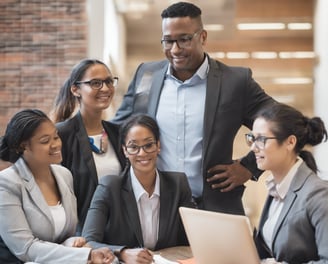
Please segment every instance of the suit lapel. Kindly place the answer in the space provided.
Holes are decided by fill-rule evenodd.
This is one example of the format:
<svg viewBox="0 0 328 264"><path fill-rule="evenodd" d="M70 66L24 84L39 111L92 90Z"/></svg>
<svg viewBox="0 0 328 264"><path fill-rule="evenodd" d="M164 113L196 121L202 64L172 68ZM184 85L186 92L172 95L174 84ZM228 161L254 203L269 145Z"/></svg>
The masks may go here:
<svg viewBox="0 0 328 264"><path fill-rule="evenodd" d="M126 213L128 221L131 230L134 230L134 232L140 246L141 248L144 245L141 227L138 210L134 194L132 188L130 173L128 172L126 179L124 179L123 189L122 190L123 210L125 210L125 215Z"/></svg>
<svg viewBox="0 0 328 264"><path fill-rule="evenodd" d="M85 162L86 166L89 170L89 171L93 171L96 172L96 168L89 142L87 133L84 126L80 112L76 115L75 129L77 132L77 140L79 141L79 145L81 150L81 155L83 155L83 158ZM98 182L97 173L90 173L90 178L97 184Z"/></svg>
<svg viewBox="0 0 328 264"><path fill-rule="evenodd" d="M284 205L281 212L279 216L273 232L272 249L273 247L278 233L282 225L294 203L297 198L297 193L302 187L309 176L311 172L307 167L304 162L300 165L300 166L295 175L292 181L285 199Z"/></svg>
<svg viewBox="0 0 328 264"><path fill-rule="evenodd" d="M172 213L172 207L174 194L165 180L165 177L162 176L161 172L159 172L160 180L160 206L159 223L158 238L156 248L158 247L169 233L170 231L168 227L169 227L169 220L168 222L169 217Z"/></svg>
<svg viewBox="0 0 328 264"><path fill-rule="evenodd" d="M159 102L160 95L163 85L168 66L168 61L161 69L155 72L152 76L151 88L150 88L148 104L148 114L155 118L156 114Z"/></svg>
<svg viewBox="0 0 328 264"><path fill-rule="evenodd" d="M43 212L44 216L48 219L51 224L51 226L54 226L53 219L52 219L50 210L36 182L35 181L33 176L30 170L27 166L23 158L20 158L14 165L18 171L18 174L21 175L21 176L24 181L26 190L30 195L31 198L34 202L35 206L36 206ZM54 231L53 229L52 232Z"/></svg>
<svg viewBox="0 0 328 264"><path fill-rule="evenodd" d="M213 126L215 122L216 109L218 108L219 99L221 88L221 72L216 62L208 57L209 65L209 69L207 81L206 92L206 96L204 116L204 148L203 153L205 153L203 159L206 159L205 155L206 155L209 142L210 136Z"/></svg>

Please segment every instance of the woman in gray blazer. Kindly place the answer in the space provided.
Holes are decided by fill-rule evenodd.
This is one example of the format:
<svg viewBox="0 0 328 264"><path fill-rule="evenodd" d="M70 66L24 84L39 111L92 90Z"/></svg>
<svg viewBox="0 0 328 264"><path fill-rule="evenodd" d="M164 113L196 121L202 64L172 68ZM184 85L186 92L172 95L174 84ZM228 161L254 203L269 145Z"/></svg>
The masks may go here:
<svg viewBox="0 0 328 264"><path fill-rule="evenodd" d="M264 109L258 114L253 125L252 133L246 135L247 142L255 154L258 168L262 170L270 170L272 174L268 176L266 182L269 194L261 216L259 227L256 237L256 242L259 254L264 263L328 263L328 183L317 176L317 168L316 163L311 153L303 149L306 144L313 146L318 144L327 138L327 132L322 120L318 117L308 118L294 108L282 104L278 104Z"/></svg>
<svg viewBox="0 0 328 264"><path fill-rule="evenodd" d="M160 151L159 129L155 120L146 115L137 115L127 120L121 127L120 141L126 157L131 165L126 167L122 177L118 176L110 176L102 178L96 190L88 212L86 221L82 233L90 245L96 247L108 245L124 263L152 263L152 257L148 249L155 250L168 247L188 244L178 210L180 206L192 207L191 198L191 191L185 174L176 172L161 172L156 169L157 157Z"/></svg>
<svg viewBox="0 0 328 264"><path fill-rule="evenodd" d="M73 190L72 174L67 169L59 165L62 159L61 152L62 145L55 126L45 114L38 110L29 109L21 111L14 115L7 127L5 135L1 140L0 149L0 158L14 164L0 172L0 263L22 263L30 261L49 264L54 263L110 263L114 256L107 247L97 250L85 247L85 238L72 238L76 231L77 217L76 199Z"/></svg>

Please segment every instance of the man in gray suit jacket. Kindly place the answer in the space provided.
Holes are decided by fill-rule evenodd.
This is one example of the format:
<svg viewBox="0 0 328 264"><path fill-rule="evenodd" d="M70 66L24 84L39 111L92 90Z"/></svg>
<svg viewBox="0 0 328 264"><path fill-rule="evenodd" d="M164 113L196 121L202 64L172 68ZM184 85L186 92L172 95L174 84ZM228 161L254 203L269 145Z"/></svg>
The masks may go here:
<svg viewBox="0 0 328 264"><path fill-rule="evenodd" d="M159 169L166 171L180 171L186 173L197 206L202 209L238 214L244 214L242 199L244 188L243 184L252 177L256 178L262 173L257 170L253 155L251 153L239 161L232 161L233 143L234 139L240 127L244 125L251 128L254 114L266 104L271 104L275 102L271 97L267 95L253 79L250 69L239 67L230 67L212 59L204 52L203 47L206 43L207 33L203 28L201 17L201 10L193 4L180 2L172 5L162 12L162 43L164 52L168 60L141 64L138 68L113 122L120 123L134 113L147 113L155 117L159 125L161 134L161 152L158 162Z"/></svg>

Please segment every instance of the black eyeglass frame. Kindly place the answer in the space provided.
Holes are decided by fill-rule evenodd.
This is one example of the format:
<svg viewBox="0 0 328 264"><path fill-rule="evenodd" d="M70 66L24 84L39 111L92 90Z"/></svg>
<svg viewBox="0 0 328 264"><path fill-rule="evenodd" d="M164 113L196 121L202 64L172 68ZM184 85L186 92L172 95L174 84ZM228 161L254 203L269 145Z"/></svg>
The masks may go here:
<svg viewBox="0 0 328 264"><path fill-rule="evenodd" d="M258 149L262 149L262 151L265 147L266 141L269 139L279 139L276 137L272 137L260 136L256 137L252 134L250 133L246 133L245 136L245 138L247 145L251 147L254 143ZM262 147L257 144L257 142L259 142L263 143L263 147ZM250 139L252 140L249 140Z"/></svg>
<svg viewBox="0 0 328 264"><path fill-rule="evenodd" d="M103 80L99 79L92 79L88 81L78 81L74 83L77 85L82 84L86 84L90 86L91 88L95 90L99 90L103 88L103 85L105 82L108 87L111 86L116 87L118 83L119 78L117 77L110 78L112 77L110 77ZM101 84L98 88L97 85L91 84L94 82L101 82Z"/></svg>
<svg viewBox="0 0 328 264"><path fill-rule="evenodd" d="M153 142L149 142L141 146L137 145L131 145L129 146L125 145L125 148L128 154L131 155L138 155L140 151L141 147L142 148L144 152L150 154L150 153L154 153L158 148L157 143L157 141L151 141ZM150 145L152 146L155 145L156 147L153 151L149 151L144 148ZM128 149L132 147L137 148L137 150L134 154L134 152L130 152Z"/></svg>
<svg viewBox="0 0 328 264"><path fill-rule="evenodd" d="M187 35L176 39L162 39L161 42L162 46L164 50L168 50L172 49L174 43L176 43L179 49L187 48L191 46L191 41L195 36L203 31L203 29L200 29L191 35ZM169 47L166 47L166 45L169 45ZM188 43L187 45L185 44ZM181 42L182 40L182 44Z"/></svg>

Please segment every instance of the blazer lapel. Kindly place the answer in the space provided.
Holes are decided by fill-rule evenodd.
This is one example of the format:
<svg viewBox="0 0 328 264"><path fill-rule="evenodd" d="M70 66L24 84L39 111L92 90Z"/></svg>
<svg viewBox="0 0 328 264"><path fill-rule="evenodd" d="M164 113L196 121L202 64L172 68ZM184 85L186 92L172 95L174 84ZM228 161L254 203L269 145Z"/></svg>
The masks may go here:
<svg viewBox="0 0 328 264"><path fill-rule="evenodd" d="M41 191L36 183L32 174L30 170L23 159L24 158L20 158L14 165L18 171L25 183L25 187L31 198L34 202L35 206L36 206L40 209L51 224L51 226L54 226L53 219L52 219L50 210L41 192ZM52 232L54 231L53 229Z"/></svg>
<svg viewBox="0 0 328 264"><path fill-rule="evenodd" d="M154 117L156 116L160 95L163 85L168 66L168 62L166 62L162 68L157 71L153 73L152 78L151 86L149 94L148 107L148 114Z"/></svg>
<svg viewBox="0 0 328 264"><path fill-rule="evenodd" d="M167 185L165 180L161 173L162 172L159 172L160 180L160 204L159 223L158 238L157 242L156 247L161 244L162 240L169 235L170 231L168 228L169 225L168 216L172 214L172 207L174 194L172 192L169 185Z"/></svg>
<svg viewBox="0 0 328 264"><path fill-rule="evenodd" d="M77 132L77 140L79 141L79 145L81 150L81 153L86 164L86 167L90 169L88 170L96 172L96 168L95 164L90 147L90 142L89 142L87 133L84 126L80 112L76 115L76 119L75 128ZM90 173L90 175L89 175L96 184L98 183L97 173Z"/></svg>
<svg viewBox="0 0 328 264"><path fill-rule="evenodd" d="M128 171L128 173L125 177L122 192L122 201L124 205L123 208L127 217L130 227L131 230L134 230L134 232L138 241L138 243L142 248L144 244L141 227L137 205L133 191L131 181L130 174Z"/></svg>
<svg viewBox="0 0 328 264"><path fill-rule="evenodd" d="M206 155L207 151L206 150L208 146L211 132L214 124L215 124L214 120L215 118L216 110L218 107L219 98L221 89L221 72L216 62L208 57L209 65L209 69L207 81L206 94L205 108L204 117L204 148L203 153L205 153L202 160L206 159Z"/></svg>
<svg viewBox="0 0 328 264"><path fill-rule="evenodd" d="M278 233L292 206L297 198L297 193L302 187L303 186L306 179L310 174L310 170L306 167L305 163L303 162L300 166L295 175L292 181L285 199L284 205L280 214L273 232L272 248L274 248L274 244Z"/></svg>

